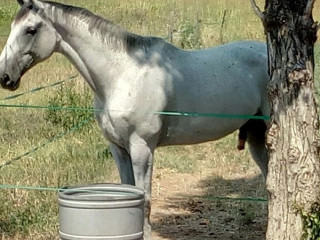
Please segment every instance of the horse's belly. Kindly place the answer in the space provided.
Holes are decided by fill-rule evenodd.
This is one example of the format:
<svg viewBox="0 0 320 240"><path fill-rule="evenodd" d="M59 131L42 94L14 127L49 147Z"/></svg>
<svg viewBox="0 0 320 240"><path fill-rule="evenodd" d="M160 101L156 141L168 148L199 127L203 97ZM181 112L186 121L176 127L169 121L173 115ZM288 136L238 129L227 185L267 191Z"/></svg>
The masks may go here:
<svg viewBox="0 0 320 240"><path fill-rule="evenodd" d="M179 145L191 144L195 144L209 141L213 141L224 137L240 128L245 122L245 120L231 120L227 121L223 120L207 120L197 121L197 123L189 120L185 120L179 121L179 124L175 124L170 126L164 126L160 137L158 146Z"/></svg>

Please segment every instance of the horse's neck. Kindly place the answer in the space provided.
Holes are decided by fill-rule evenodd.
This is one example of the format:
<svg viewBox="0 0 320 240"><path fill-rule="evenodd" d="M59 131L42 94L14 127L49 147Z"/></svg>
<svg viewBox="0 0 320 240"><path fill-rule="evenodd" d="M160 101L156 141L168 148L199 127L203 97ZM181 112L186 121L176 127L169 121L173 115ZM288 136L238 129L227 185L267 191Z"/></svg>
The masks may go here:
<svg viewBox="0 0 320 240"><path fill-rule="evenodd" d="M54 25L60 38L60 41L58 51L68 58L82 75L97 95L99 90L104 89L104 85L112 85L111 79L114 79L113 74L118 73L122 71L121 66L126 61L129 56L125 50L118 47L116 51L115 47L111 44L115 44L115 39L111 43L106 40L104 40L97 34L90 33L87 23L80 23L79 19L72 19L67 21L59 20L59 18L55 18ZM117 71L114 70L116 66Z"/></svg>
<svg viewBox="0 0 320 240"><path fill-rule="evenodd" d="M94 80L94 79L91 72L90 74L90 67L80 54L78 53L74 47L66 41L62 40L60 41L59 52L61 53L68 58L81 74L88 83L89 85L95 92L98 87L97 84Z"/></svg>

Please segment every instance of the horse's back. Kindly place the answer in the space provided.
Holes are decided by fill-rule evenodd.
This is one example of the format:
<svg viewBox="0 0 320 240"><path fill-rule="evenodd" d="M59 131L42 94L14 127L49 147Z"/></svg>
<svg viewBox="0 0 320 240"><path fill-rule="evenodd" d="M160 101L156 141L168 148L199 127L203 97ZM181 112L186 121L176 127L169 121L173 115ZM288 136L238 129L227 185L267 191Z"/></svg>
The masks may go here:
<svg viewBox="0 0 320 240"><path fill-rule="evenodd" d="M188 70L197 72L201 73L202 76L207 76L214 81L219 78L220 79L224 78L226 82L231 73L243 73L236 77L241 80L241 76L245 71L251 72L251 75L260 73L264 76L266 74L267 64L267 55L266 44L260 42L248 41L243 41L241 42L236 42L223 45L203 50L186 52L185 55L186 55L181 64L184 65L185 71L188 72ZM216 74L216 78L211 78L212 74ZM259 81L257 78L255 81Z"/></svg>
<svg viewBox="0 0 320 240"><path fill-rule="evenodd" d="M167 56L163 58L171 64L171 69L178 73L174 75L173 85L176 85L175 93L179 92L179 89L184 89L189 87L196 88L204 88L208 87L214 91L220 83L226 86L231 85L230 87L240 84L248 84L252 83L256 86L258 85L264 87L269 80L267 73L267 51L265 43L252 41L244 41L240 42L235 42L203 50L187 51L169 47L170 51L166 51ZM227 87L219 90L224 90L228 91Z"/></svg>
<svg viewBox="0 0 320 240"><path fill-rule="evenodd" d="M189 100L201 99L203 103L206 101L212 103L216 101L231 98L233 94L237 98L244 96L250 96L253 98L257 95L265 94L266 86L269 81L267 70L267 55L266 44L258 42L247 41L237 42L203 50L195 51L184 51L178 60L172 63L172 68L177 70L180 74L175 74L172 83L174 89L173 94L174 103L181 104L186 108L185 101ZM187 111L201 111L200 104L194 108Z"/></svg>

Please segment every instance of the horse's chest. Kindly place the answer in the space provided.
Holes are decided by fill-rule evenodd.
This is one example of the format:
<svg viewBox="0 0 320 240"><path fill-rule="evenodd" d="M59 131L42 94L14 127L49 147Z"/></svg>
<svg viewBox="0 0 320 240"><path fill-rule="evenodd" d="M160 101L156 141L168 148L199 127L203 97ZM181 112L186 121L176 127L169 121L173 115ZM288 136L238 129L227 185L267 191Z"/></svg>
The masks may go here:
<svg viewBox="0 0 320 240"><path fill-rule="evenodd" d="M101 129L106 139L111 142L116 143L121 146L124 147L126 141L124 140L128 138L128 124L125 118L121 117L113 116L116 114L111 114L105 113L101 112L103 113L96 114L96 118Z"/></svg>
<svg viewBox="0 0 320 240"><path fill-rule="evenodd" d="M98 122L103 133L107 140L125 148L128 147L130 143L132 144L134 140L133 136L138 136L142 139L153 139L159 132L161 127L161 123L160 116L150 113L140 114L136 115L135 112L130 112L110 111L108 112L100 113L96 115Z"/></svg>

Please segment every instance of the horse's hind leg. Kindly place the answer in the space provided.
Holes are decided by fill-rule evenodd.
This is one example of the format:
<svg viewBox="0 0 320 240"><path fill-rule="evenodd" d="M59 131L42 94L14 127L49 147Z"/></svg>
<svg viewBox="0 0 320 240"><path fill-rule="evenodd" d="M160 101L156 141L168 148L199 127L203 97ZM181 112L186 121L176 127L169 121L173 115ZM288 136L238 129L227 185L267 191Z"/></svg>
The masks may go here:
<svg viewBox="0 0 320 240"><path fill-rule="evenodd" d="M251 119L246 123L247 136L247 140L249 144L249 150L252 156L252 157L259 167L264 177L266 178L267 174L268 166L268 151L266 147L266 134L267 126L266 124L263 120Z"/></svg>

